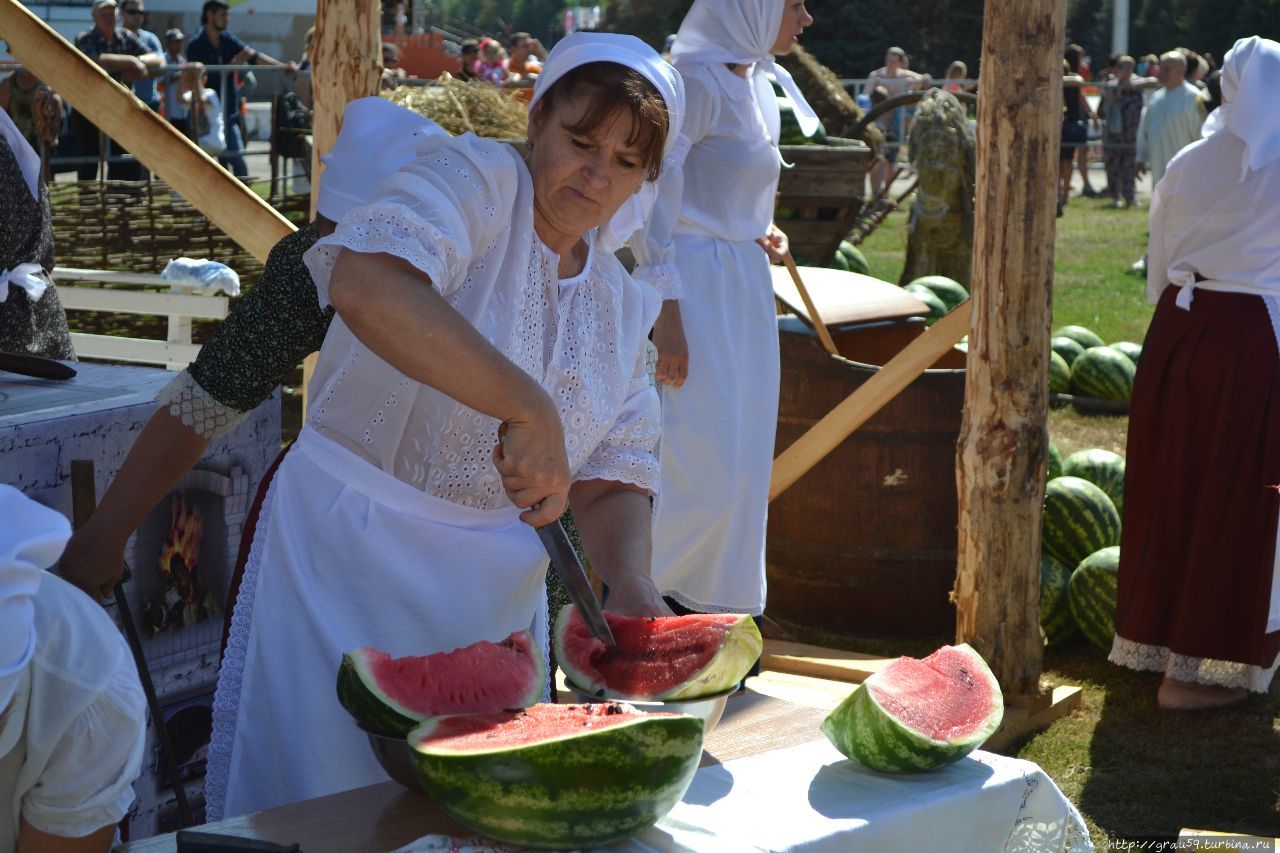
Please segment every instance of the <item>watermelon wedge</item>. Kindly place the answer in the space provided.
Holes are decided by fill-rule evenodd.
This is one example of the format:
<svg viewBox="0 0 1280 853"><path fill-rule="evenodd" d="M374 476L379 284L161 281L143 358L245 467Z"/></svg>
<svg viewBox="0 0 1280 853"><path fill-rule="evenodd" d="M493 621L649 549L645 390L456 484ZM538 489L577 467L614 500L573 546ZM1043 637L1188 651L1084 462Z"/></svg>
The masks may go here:
<svg viewBox="0 0 1280 853"><path fill-rule="evenodd" d="M483 641L452 651L425 656L396 658L373 648L359 648L345 654L337 677L338 700L364 730L384 736L402 737L426 718L439 715L492 712L529 706L540 698L548 677L543 655L528 631L519 631L498 643Z"/></svg>
<svg viewBox="0 0 1280 853"><path fill-rule="evenodd" d="M871 769L889 772L921 772L936 769L961 759L982 744L998 729L1003 717L1003 697L998 683L980 654L966 644L943 647L924 660L902 657L867 679L822 722L822 731L840 752Z"/></svg>
<svg viewBox="0 0 1280 853"><path fill-rule="evenodd" d="M751 616L736 614L693 614L675 617L629 617L605 613L617 645L610 648L592 634L574 608L567 604L557 616L554 634L555 657L570 682L589 693L616 699L687 701L726 691L742 680L763 651L763 640Z"/></svg>
<svg viewBox="0 0 1280 853"><path fill-rule="evenodd" d="M422 787L450 815L471 828L509 845L583 849L623 839L661 819L684 795L701 761L703 724L697 717L667 713L647 714L620 702L583 705L539 704L519 711L430 719L407 736Z"/></svg>

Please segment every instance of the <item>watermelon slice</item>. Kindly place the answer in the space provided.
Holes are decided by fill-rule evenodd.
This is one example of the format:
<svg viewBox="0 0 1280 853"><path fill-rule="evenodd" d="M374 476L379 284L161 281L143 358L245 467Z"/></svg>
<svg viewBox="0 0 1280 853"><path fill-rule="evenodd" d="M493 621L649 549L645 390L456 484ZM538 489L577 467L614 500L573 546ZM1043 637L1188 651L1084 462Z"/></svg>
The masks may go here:
<svg viewBox="0 0 1280 853"><path fill-rule="evenodd" d="M902 657L866 680L822 722L822 731L841 753L870 768L887 772L920 772L936 769L961 759L982 744L998 729L1003 717L1003 697L998 683L982 657L967 644L943 647L924 660Z"/></svg>
<svg viewBox="0 0 1280 853"><path fill-rule="evenodd" d="M763 651L763 639L751 616L739 614L695 614L673 617L629 617L605 613L617 645L611 648L592 634L572 605L563 607L556 620L554 638L556 659L569 681L586 692L617 699L684 701L705 697L731 689L742 680Z"/></svg>
<svg viewBox="0 0 1280 853"><path fill-rule="evenodd" d="M483 641L453 651L415 657L392 658L389 654L372 648L359 648L345 654L338 674L337 687L338 699L363 730L386 736L402 737L427 717L450 714L483 713L526 707L541 698L548 671L541 652L528 631L519 631L498 643Z"/></svg>
<svg viewBox="0 0 1280 853"><path fill-rule="evenodd" d="M408 735L420 784L445 812L467 826L509 845L586 849L623 839L661 819L683 797L700 763L703 739L702 721L694 716L662 713L646 714L619 702L582 705L538 704L520 711L430 719Z"/></svg>

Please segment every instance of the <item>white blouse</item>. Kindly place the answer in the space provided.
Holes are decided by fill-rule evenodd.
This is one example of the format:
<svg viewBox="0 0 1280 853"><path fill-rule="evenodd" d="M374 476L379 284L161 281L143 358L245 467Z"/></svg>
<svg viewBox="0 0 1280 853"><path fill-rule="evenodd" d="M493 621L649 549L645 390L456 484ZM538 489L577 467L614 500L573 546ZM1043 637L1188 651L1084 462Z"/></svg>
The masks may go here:
<svg viewBox="0 0 1280 853"><path fill-rule="evenodd" d="M718 63L701 63L680 67L686 90L686 112L682 132L665 163L658 184L658 196L646 229L632 238L631 244L638 263L633 275L654 285L665 299L678 299L683 290L672 239L677 234L692 234L735 242L752 241L765 236L772 221L780 167L778 154L756 102L752 82Z"/></svg>
<svg viewBox="0 0 1280 853"><path fill-rule="evenodd" d="M657 484L658 401L645 372L646 339L660 304L655 291L630 277L616 258L592 245L584 270L572 279L557 279L558 257L543 244L533 229L533 179L519 154L508 145L468 134L460 137L434 136L423 138L414 161L383 182L368 205L349 211L332 235L321 240L303 257L319 289L321 306L327 305L330 275L340 249L400 256L422 271L443 297L514 363L537 379L558 405L564 427L569 464L575 480L601 479L630 483L655 492ZM309 424L395 478L433 495L470 508L495 509L510 505L492 461L499 422L405 376L360 343L338 316L327 334L310 388Z"/></svg>
<svg viewBox="0 0 1280 853"><path fill-rule="evenodd" d="M1280 208L1275 204L1280 195L1280 161L1275 161L1240 180L1244 141L1225 128L1183 149L1172 161L1154 193L1149 216L1148 299L1155 303L1168 283L1192 284L1197 273L1207 281L1195 283L1194 287L1280 297Z"/></svg>

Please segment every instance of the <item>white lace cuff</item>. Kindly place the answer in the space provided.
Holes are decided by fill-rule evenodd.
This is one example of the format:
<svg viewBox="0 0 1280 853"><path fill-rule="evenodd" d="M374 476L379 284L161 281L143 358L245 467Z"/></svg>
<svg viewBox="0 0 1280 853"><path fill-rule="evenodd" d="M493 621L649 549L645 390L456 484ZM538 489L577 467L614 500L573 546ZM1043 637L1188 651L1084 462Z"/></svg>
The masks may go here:
<svg viewBox="0 0 1280 853"><path fill-rule="evenodd" d="M234 431L249 415L250 411L240 411L219 402L197 383L188 369L177 374L173 380L160 391L156 398L157 403L167 407L170 414L204 438L213 440Z"/></svg>
<svg viewBox="0 0 1280 853"><path fill-rule="evenodd" d="M1116 635L1109 661L1135 670L1160 672L1179 681L1248 690L1261 693L1267 692L1280 661L1268 668L1237 662L1180 655L1165 647L1136 642Z"/></svg>
<svg viewBox="0 0 1280 853"><path fill-rule="evenodd" d="M657 291L662 300L676 300L683 296L682 282L678 268L670 264L648 264L636 267L632 273L632 277L647 284Z"/></svg>
<svg viewBox="0 0 1280 853"><path fill-rule="evenodd" d="M629 484L644 490L653 495L657 494L660 479L658 461L656 453L622 448L611 448L609 452L598 454L582 465L574 481L589 480L602 480Z"/></svg>

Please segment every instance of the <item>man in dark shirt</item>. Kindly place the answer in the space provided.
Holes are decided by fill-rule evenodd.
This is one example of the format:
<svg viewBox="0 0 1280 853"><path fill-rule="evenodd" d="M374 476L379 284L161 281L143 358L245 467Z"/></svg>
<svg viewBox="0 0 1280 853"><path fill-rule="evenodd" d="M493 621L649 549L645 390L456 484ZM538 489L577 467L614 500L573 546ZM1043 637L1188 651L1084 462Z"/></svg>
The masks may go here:
<svg viewBox="0 0 1280 853"><path fill-rule="evenodd" d="M117 26L117 0L94 0L92 8L94 27L76 37L75 44L80 51L105 69L112 78L125 84L145 78L162 66L163 60L160 54L151 52L132 34ZM72 110L70 125L77 144L78 156L95 158L99 156L99 132L96 126L76 110ZM144 176L141 164L131 161L108 163L108 177L113 180L140 180ZM97 163L90 162L79 165L77 172L79 180L92 180L97 175ZM114 158L128 153L117 143L107 139L110 143L109 156Z"/></svg>
<svg viewBox="0 0 1280 853"><path fill-rule="evenodd" d="M229 4L223 0L208 0L203 4L201 16L202 29L188 44L186 53L188 61L202 63L206 65L261 64L283 66L292 74L298 68L294 62L283 63L246 45L227 29L229 22ZM209 71L208 86L217 92L223 106L226 117L225 125L226 149L217 159L238 177L245 178L249 174L242 154L245 146L239 119L239 88L232 73Z"/></svg>

